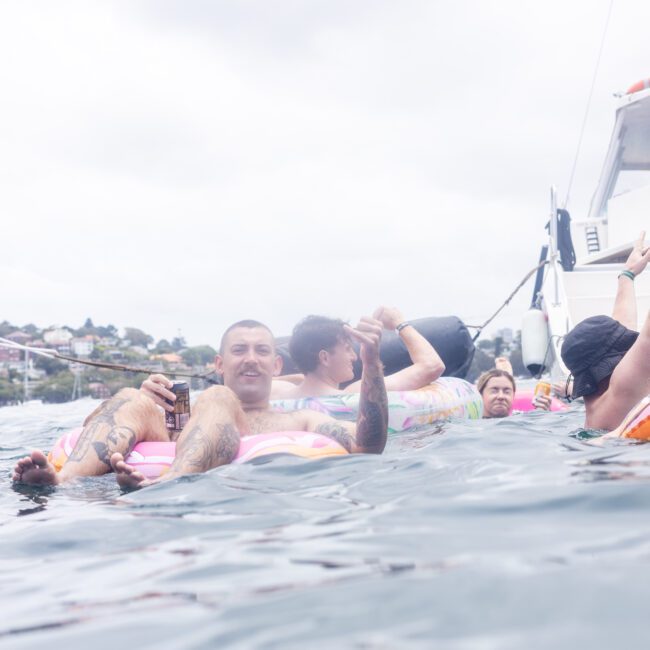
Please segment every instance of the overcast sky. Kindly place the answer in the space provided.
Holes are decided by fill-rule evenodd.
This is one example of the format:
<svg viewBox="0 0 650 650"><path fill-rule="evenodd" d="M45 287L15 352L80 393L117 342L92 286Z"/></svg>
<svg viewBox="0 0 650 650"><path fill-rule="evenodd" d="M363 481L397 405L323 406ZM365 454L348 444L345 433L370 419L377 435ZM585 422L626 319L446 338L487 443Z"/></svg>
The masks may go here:
<svg viewBox="0 0 650 650"><path fill-rule="evenodd" d="M1 184L0 321L80 326L89 315L96 324L140 327L158 339L182 334L190 344L216 343L225 326L238 319L257 317L282 336L308 312L356 320L382 303L399 306L407 318L456 314L472 325L484 321L536 263L549 211L549 187L554 182L565 196L610 0L559 1L399 0L102 1L4 0L0 5L0 172ZM620 0L614 3L569 207L574 218L585 216L611 134L617 93L650 74L650 3ZM530 283L495 324L518 328L533 289Z"/></svg>

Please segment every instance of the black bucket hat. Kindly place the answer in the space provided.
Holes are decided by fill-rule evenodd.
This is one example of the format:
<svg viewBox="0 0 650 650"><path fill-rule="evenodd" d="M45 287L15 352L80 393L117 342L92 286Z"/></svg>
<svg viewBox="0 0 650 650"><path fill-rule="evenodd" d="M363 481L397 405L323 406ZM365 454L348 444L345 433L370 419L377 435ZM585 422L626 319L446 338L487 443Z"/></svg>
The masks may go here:
<svg viewBox="0 0 650 650"><path fill-rule="evenodd" d="M574 378L572 397L575 398L591 394L597 391L599 382L610 376L627 351L631 348L638 336L638 332L628 329L616 320L608 316L600 315L585 319L566 335L561 350L562 359Z"/></svg>

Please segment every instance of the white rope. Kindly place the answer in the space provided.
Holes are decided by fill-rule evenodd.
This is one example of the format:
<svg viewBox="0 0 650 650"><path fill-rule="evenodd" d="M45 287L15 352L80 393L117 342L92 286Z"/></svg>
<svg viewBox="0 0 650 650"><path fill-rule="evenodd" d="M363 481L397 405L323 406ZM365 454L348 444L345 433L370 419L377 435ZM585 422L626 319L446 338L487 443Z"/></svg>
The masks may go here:
<svg viewBox="0 0 650 650"><path fill-rule="evenodd" d="M583 137L590 108L596 80L609 23L614 0L611 0L608 11L599 51L588 98L579 138L576 152L569 180L567 192L562 209L567 209L574 176L582 144Z"/></svg>
<svg viewBox="0 0 650 650"><path fill-rule="evenodd" d="M71 363L76 363L104 369L145 374L152 374L160 371L156 369L142 368L119 364L113 364L66 356L59 353L55 350L30 347L12 341L5 338L0 337L0 347L25 351L50 358L65 361ZM200 375L176 371L164 371L171 376L176 376L202 379L210 383L219 383L210 377L215 372L213 371Z"/></svg>
<svg viewBox="0 0 650 650"><path fill-rule="evenodd" d="M40 348L36 348L28 346L0 337L0 347L3 347L13 349L17 349L23 351L27 351L39 355L45 356L51 358L56 358L59 356L57 352L53 350L47 350Z"/></svg>

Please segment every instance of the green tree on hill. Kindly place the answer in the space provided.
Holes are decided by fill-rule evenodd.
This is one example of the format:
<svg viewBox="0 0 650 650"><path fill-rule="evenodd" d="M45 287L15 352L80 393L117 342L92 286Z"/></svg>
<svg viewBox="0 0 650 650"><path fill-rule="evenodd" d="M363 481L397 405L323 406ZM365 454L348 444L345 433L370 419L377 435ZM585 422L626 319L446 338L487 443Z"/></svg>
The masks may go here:
<svg viewBox="0 0 650 650"><path fill-rule="evenodd" d="M100 382L106 384L112 396L122 388L127 387L139 388L143 380L146 379L148 373L135 373L131 372L115 371L104 369L89 369L87 376L87 382Z"/></svg>
<svg viewBox="0 0 650 650"><path fill-rule="evenodd" d="M20 401L22 397L22 388L20 385L3 378L0 378L0 406L5 405L9 405Z"/></svg>
<svg viewBox="0 0 650 650"><path fill-rule="evenodd" d="M47 375L54 375L68 369L68 364L60 361L54 358L38 355L34 355L33 363L36 368L44 370Z"/></svg>
<svg viewBox="0 0 650 650"><path fill-rule="evenodd" d="M112 325L104 326L95 326L91 318L87 318L83 325L84 326L74 331L77 336L93 335L100 337L118 337L118 329Z"/></svg>
<svg viewBox="0 0 650 650"><path fill-rule="evenodd" d="M50 377L34 389L34 397L48 403L58 403L70 401L74 383L74 376L68 369Z"/></svg>
<svg viewBox="0 0 650 650"><path fill-rule="evenodd" d="M191 366L198 365L204 365L213 361L217 351L209 345L201 345L188 348L182 351L180 354L186 364Z"/></svg>
<svg viewBox="0 0 650 650"><path fill-rule="evenodd" d="M173 348L169 341L165 339L159 340L154 349L154 353L159 354L165 354L173 352Z"/></svg>
<svg viewBox="0 0 650 650"><path fill-rule="evenodd" d="M179 336L172 338L172 340L171 345L173 349L173 351L178 352L184 348L186 347L186 342L184 338Z"/></svg>
<svg viewBox="0 0 650 650"><path fill-rule="evenodd" d="M154 341L153 337L147 334L143 331L137 328L129 327L125 327L125 338L129 340L132 345L146 347Z"/></svg>

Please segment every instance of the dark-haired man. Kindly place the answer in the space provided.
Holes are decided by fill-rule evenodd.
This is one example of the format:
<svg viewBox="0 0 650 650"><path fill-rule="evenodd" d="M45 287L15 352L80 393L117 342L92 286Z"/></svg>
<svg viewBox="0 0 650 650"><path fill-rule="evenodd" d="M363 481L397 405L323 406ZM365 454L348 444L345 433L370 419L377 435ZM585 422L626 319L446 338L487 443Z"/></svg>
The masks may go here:
<svg viewBox="0 0 650 650"><path fill-rule="evenodd" d="M223 375L224 385L209 388L199 396L188 422L178 436L175 462L161 480L167 480L184 474L200 472L231 462L238 450L241 435L280 431L303 430L330 436L352 453L382 453L386 443L388 414L386 393L379 351L381 324L374 319L363 318L355 329L346 326L347 333L359 342L363 369L360 406L356 423L342 422L315 411L304 410L279 414L269 408L269 399L272 379L280 372L281 361L276 353L273 335L266 326L256 321L240 321L229 328L224 335L215 362L218 372ZM170 440L157 404L169 409L164 398L174 399L169 380L161 375L151 375L140 390L124 388L87 418L77 444L58 475L41 451L36 451L19 461L14 470L13 481L32 484L55 484L75 477L100 475L114 469L121 487L140 487L149 483L144 476L125 463L124 458L138 442Z"/></svg>
<svg viewBox="0 0 650 650"><path fill-rule="evenodd" d="M289 344L290 355L304 376L297 385L280 379L273 382L272 399L312 397L344 393L359 393L361 386L361 381L352 382L343 389L339 386L354 379L353 363L358 359L344 321L321 316L312 315L305 318L295 326ZM397 308L381 306L374 312L373 318L379 321L385 329L396 331L408 352L412 361L411 365L386 377L384 382L388 391L414 390L430 384L441 376L445 368L444 363L431 344L406 320Z"/></svg>
<svg viewBox="0 0 650 650"><path fill-rule="evenodd" d="M637 310L634 286L634 278L644 271L650 259L650 249L644 246L645 232L642 232L635 244L617 281L618 285L612 317L601 315L588 318L579 323L565 338L561 351L563 360L573 376L572 398L584 397L586 414L585 427L591 429L613 430L621 423L630 409L650 392L650 314L647 314L640 332L636 331L637 323Z"/></svg>

